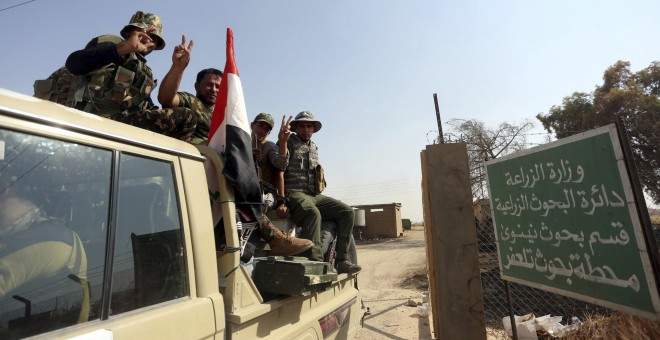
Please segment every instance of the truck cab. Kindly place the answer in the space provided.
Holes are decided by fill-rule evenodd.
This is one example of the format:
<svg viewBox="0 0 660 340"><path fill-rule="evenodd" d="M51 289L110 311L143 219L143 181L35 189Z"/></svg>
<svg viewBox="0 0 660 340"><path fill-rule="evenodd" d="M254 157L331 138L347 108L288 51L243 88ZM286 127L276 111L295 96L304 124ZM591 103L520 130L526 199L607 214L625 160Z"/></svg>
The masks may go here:
<svg viewBox="0 0 660 340"><path fill-rule="evenodd" d="M322 290L295 296L276 295L262 296L247 268L240 263L240 247L232 189L222 174L222 157L208 148L196 146L154 133L39 99L0 89L0 205L6 189L15 192L35 206L40 218L67 230L38 244L13 242L11 247L2 245L31 227L32 219L0 227L0 339L10 339L34 336L46 338L115 339L345 339L355 336L361 314L361 302L356 275L341 274ZM216 248L213 221L206 180L209 169L214 169L220 186L222 225L226 243L223 251ZM76 251L68 266L54 270L48 254L60 239L66 239Z"/></svg>

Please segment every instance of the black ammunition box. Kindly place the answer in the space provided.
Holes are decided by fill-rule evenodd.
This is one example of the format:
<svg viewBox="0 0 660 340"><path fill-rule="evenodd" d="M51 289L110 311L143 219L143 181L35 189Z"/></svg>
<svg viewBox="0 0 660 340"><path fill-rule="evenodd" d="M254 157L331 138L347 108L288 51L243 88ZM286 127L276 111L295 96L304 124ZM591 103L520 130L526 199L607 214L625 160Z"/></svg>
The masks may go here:
<svg viewBox="0 0 660 340"><path fill-rule="evenodd" d="M271 293L292 296L306 296L314 292L323 291L330 287L332 281L337 280L337 274L333 269L330 263L326 262L311 261L304 257L292 257L270 256L266 257L255 258L255 266L253 277L256 286L261 293Z"/></svg>

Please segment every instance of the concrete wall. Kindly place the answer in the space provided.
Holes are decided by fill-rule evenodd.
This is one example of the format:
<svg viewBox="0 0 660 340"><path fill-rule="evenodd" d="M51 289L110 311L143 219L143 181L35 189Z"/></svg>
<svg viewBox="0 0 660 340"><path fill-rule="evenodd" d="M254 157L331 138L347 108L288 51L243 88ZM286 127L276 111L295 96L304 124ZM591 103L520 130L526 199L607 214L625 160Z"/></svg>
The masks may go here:
<svg viewBox="0 0 660 340"><path fill-rule="evenodd" d="M470 339L486 339L483 300L482 296L474 212L472 206L472 196L469 176L466 144L449 144L429 145L421 154L424 215L430 281L429 286L431 298L434 331L437 340Z"/></svg>
<svg viewBox="0 0 660 340"><path fill-rule="evenodd" d="M354 232L361 232L361 238L372 238L376 237L385 238L398 238L403 232L400 209L402 204L398 203L387 204L365 205L353 206L356 208L365 210L365 214L366 228L355 228ZM356 235L358 238L360 235Z"/></svg>

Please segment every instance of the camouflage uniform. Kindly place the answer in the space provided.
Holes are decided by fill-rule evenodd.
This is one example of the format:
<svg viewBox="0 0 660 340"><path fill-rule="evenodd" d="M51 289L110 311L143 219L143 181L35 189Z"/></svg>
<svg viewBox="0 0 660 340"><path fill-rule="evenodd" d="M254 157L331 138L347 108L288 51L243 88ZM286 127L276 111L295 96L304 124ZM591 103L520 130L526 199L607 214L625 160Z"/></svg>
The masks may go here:
<svg viewBox="0 0 660 340"><path fill-rule="evenodd" d="M276 177L279 171L283 171L286 170L288 164L289 158L288 154L280 154L279 147L273 142L264 139L263 141L256 146L260 151L261 157L255 164L257 167L259 177L262 183L267 183L273 188L264 188L264 191L283 196L284 192L278 192ZM274 120L270 114L266 113L259 113L252 122L251 126L260 122L266 123L272 131L274 124Z"/></svg>
<svg viewBox="0 0 660 340"><path fill-rule="evenodd" d="M212 113L213 115L214 105L207 106L198 98L194 95L187 92L178 92L177 94L180 102L178 107L183 107L191 109L196 116L197 124L195 131L193 133L191 142L194 144L207 143L211 121Z"/></svg>
<svg viewBox="0 0 660 340"><path fill-rule="evenodd" d="M160 109L152 103L150 95L157 83L150 68L146 64L146 60L143 55L134 52L122 57L117 54L116 45L124 40L120 37L109 34L92 39L84 49L72 53L67 60L65 69L61 68L47 79L35 82L35 96L53 101L107 118L115 120L186 141L190 140L197 123L197 119L191 110L186 108ZM159 18L155 15L138 11L131 19L128 25L122 29L121 34L125 39L133 28L144 29L153 26L157 29L151 33L157 50L164 48L165 43L162 37L162 25Z"/></svg>
<svg viewBox="0 0 660 340"><path fill-rule="evenodd" d="M284 176L286 191L287 193L294 192L301 192L307 194L316 194L315 189L315 168L319 163L317 146L311 141L307 144L302 141L294 134L289 139L287 145L289 152L289 163Z"/></svg>
<svg viewBox="0 0 660 340"><path fill-rule="evenodd" d="M288 160L288 155L280 155L278 146L274 142L265 140L257 146L261 151L262 158L257 163L259 174L259 178L263 181L272 185L272 186L276 186L276 174L280 171L287 168ZM280 193L278 194L282 195L285 193Z"/></svg>

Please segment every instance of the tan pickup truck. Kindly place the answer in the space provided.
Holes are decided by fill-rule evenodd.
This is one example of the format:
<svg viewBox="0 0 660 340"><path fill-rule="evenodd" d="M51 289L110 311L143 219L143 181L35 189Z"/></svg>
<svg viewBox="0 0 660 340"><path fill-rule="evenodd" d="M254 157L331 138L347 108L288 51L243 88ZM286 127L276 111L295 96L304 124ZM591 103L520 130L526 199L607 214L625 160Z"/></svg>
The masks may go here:
<svg viewBox="0 0 660 340"><path fill-rule="evenodd" d="M36 336L45 338L106 339L349 339L357 332L363 310L356 275L342 274L321 289L297 295L261 294L248 271L239 261L239 251L225 251L240 248L232 191L220 174L225 246L216 247L204 163L222 167L222 159L217 154L174 139L27 96L0 89L0 340ZM14 194L40 218L30 215L10 225L3 225L3 206ZM46 227L62 232L40 232L38 237L21 237L21 233ZM56 259L63 253L69 254L67 265L55 269Z"/></svg>

